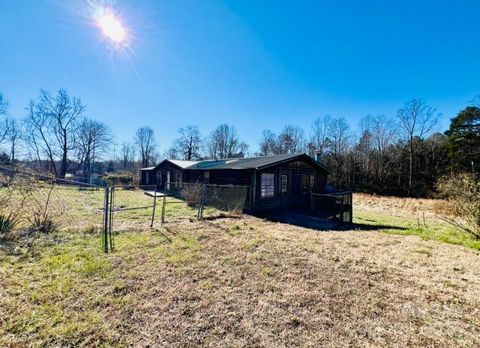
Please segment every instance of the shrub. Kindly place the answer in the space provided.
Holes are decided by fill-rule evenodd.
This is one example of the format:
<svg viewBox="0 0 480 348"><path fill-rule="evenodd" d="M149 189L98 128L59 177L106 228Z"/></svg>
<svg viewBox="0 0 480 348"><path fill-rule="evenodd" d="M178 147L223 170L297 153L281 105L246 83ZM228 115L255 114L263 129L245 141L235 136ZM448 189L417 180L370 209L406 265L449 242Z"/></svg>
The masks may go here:
<svg viewBox="0 0 480 348"><path fill-rule="evenodd" d="M188 206L193 207L200 205L203 189L203 185L199 184L186 184L181 190L181 197L184 199Z"/></svg>
<svg viewBox="0 0 480 348"><path fill-rule="evenodd" d="M103 178L109 185L113 185L113 186L117 185L124 186L129 185L133 185L135 180L134 174L125 172L123 173L112 173L107 175Z"/></svg>
<svg viewBox="0 0 480 348"><path fill-rule="evenodd" d="M8 215L0 214L0 235L5 235L13 230L17 222L14 217L10 214Z"/></svg>
<svg viewBox="0 0 480 348"><path fill-rule="evenodd" d="M30 221L34 230L44 233L48 233L52 232L59 227L66 210L66 207L63 201L59 199L56 185L54 182L50 183L43 183L37 182L35 187L37 194L32 196L29 208Z"/></svg>
<svg viewBox="0 0 480 348"><path fill-rule="evenodd" d="M2 227L2 233L9 232L22 220L27 203L32 194L31 181L27 178L17 177L13 172L9 175L0 172L0 215Z"/></svg>
<svg viewBox="0 0 480 348"><path fill-rule="evenodd" d="M445 220L474 236L475 238L480 239L480 181L478 175L465 173L444 176L437 181L437 188L441 195L447 199L451 203L455 213L461 219L451 218L445 218Z"/></svg>
<svg viewBox="0 0 480 348"><path fill-rule="evenodd" d="M57 226L54 221L50 216L34 216L32 220L33 229L36 231L47 234L53 232L57 227Z"/></svg>

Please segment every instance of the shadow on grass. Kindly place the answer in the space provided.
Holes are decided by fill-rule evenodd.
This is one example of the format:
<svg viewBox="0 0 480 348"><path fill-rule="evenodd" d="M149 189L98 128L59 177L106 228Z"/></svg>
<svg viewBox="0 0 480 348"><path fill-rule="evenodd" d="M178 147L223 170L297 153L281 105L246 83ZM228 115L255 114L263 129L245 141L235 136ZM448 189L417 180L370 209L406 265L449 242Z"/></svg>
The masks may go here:
<svg viewBox="0 0 480 348"><path fill-rule="evenodd" d="M322 218L310 215L308 213L304 213L285 211L272 211L268 212L256 213L252 215L269 221L283 223L301 227L325 231L367 231L390 230L407 230L404 227L387 225L380 225L357 223L344 223L329 219Z"/></svg>
<svg viewBox="0 0 480 348"><path fill-rule="evenodd" d="M219 219L230 218L234 219L235 218L241 218L243 214L239 213L231 213L221 212L219 213L208 216L204 216L203 219L203 220L208 221L218 220Z"/></svg>

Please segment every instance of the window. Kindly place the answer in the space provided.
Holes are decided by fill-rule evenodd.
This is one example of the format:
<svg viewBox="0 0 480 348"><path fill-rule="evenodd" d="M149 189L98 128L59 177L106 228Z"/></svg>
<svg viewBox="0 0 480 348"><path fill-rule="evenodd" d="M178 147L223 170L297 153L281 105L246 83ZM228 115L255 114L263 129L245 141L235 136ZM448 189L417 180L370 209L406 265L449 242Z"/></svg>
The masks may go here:
<svg viewBox="0 0 480 348"><path fill-rule="evenodd" d="M310 175L310 191L313 192L315 188L315 175Z"/></svg>
<svg viewBox="0 0 480 348"><path fill-rule="evenodd" d="M281 191L282 193L286 193L288 189L288 176L286 174L282 174L281 177Z"/></svg>
<svg viewBox="0 0 480 348"><path fill-rule="evenodd" d="M274 174L266 173L262 173L261 176L261 198L267 198L274 197Z"/></svg>
<svg viewBox="0 0 480 348"><path fill-rule="evenodd" d="M306 174L303 174L302 177L302 191L303 193L307 193L309 191L310 183L310 176Z"/></svg>

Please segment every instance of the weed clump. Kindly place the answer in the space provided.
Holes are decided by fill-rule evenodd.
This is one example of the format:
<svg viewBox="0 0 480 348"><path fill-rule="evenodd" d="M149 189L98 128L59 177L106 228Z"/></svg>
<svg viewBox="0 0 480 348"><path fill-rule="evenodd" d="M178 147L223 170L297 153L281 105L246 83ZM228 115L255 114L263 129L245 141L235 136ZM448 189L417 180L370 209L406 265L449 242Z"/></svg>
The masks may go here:
<svg viewBox="0 0 480 348"><path fill-rule="evenodd" d="M3 236L11 232L17 223L16 219L14 218L12 214L0 214L0 236Z"/></svg>

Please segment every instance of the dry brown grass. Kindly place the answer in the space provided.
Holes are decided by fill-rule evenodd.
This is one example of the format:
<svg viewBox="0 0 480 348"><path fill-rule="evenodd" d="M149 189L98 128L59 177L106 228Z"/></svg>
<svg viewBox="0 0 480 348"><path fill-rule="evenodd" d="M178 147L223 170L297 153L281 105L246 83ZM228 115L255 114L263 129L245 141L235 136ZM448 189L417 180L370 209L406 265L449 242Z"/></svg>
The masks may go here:
<svg viewBox="0 0 480 348"><path fill-rule="evenodd" d="M480 301L478 295L480 288L480 268L477 253L462 248L434 242L425 242L416 237L400 237L371 232L318 233L305 229L247 218L240 221L225 219L206 225L175 227L170 230L174 233L179 228L199 236L203 251L195 262L181 270L158 266L129 282L128 288L147 289L129 314L133 323L128 343L145 346L158 344L228 346L377 346L478 346L480 342Z"/></svg>
<svg viewBox="0 0 480 348"><path fill-rule="evenodd" d="M369 194L355 193L354 196L355 203L357 208L365 208L374 209L380 212L393 213L407 215L411 213L424 212L431 214L442 214L451 211L450 205L446 200L438 199L417 198L382 196L373 195Z"/></svg>
<svg viewBox="0 0 480 348"><path fill-rule="evenodd" d="M350 346L473 347L480 345L480 256L478 251L434 241L425 241L416 236L391 235L373 231L322 232L245 216L240 218L220 218L215 220L171 223L158 231L120 234L116 239L117 251L107 256L100 253L92 259L100 260L109 271L81 279L72 278L84 285L75 285L61 296L31 296L41 278L38 274L29 274L29 265L43 262L42 256L34 260L4 255L0 279L6 286L0 286L0 311L5 329L0 344L37 345L114 345L182 347L188 346L277 347L287 346L336 347ZM36 324L32 313L26 327L20 317L29 313L28 306L34 306L38 314L46 304L53 305L54 301L66 304L62 308L64 320L53 325L56 333L48 333L42 325L49 327L49 318L45 316L42 323ZM26 272L22 277L32 283L22 289L14 271ZM80 311L87 311L95 320L88 326L79 316ZM64 325L68 326L70 317L78 321L81 328L59 330ZM49 272L58 273L59 269L52 267ZM405 216L411 203L406 203Z"/></svg>

